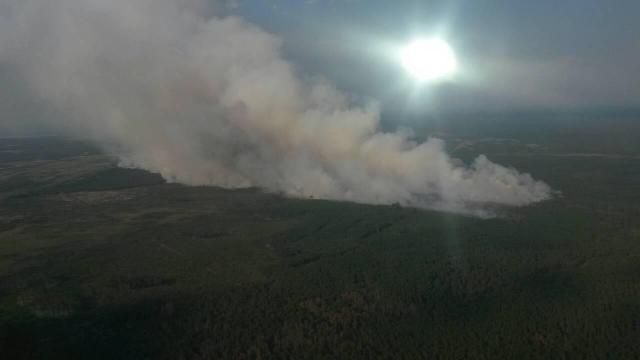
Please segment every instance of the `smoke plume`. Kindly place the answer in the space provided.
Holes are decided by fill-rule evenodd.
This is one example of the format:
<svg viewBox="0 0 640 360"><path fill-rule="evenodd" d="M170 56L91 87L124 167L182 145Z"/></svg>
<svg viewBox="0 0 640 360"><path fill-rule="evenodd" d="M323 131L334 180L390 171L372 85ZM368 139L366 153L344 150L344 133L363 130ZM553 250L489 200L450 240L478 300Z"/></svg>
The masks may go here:
<svg viewBox="0 0 640 360"><path fill-rule="evenodd" d="M119 158L122 165L141 168L162 174L167 180L194 185L211 185L233 188L254 186L288 195L381 204L399 203L404 205L464 211L470 203L489 203L520 206L548 199L551 188L529 176L493 163L481 155L468 168L446 155L442 140L432 139L420 144L402 132L390 133L379 130L379 112L375 105L354 105L350 98L325 82L301 76L282 56L280 39L237 17L216 16L210 5L196 0L0 0L0 62L18 70L36 96L52 104L66 116L50 119L54 126L72 135L92 138Z"/></svg>

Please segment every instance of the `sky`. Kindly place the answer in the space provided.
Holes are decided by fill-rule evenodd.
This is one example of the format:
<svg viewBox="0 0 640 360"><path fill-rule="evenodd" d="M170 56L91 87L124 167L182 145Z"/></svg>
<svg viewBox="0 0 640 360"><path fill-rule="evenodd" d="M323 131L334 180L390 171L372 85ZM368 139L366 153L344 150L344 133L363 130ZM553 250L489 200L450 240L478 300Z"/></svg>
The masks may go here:
<svg viewBox="0 0 640 360"><path fill-rule="evenodd" d="M420 111L439 109L448 111L566 109L584 109L606 107L636 107L640 105L640 23L636 20L640 10L640 2L632 0L549 0L527 1L487 0L420 1L356 0L235 0L233 11L283 38L288 56L305 72L325 76L346 91L378 100L389 109L414 109ZM435 35L443 37L453 45L464 68L454 82L416 89L389 54L390 47L399 46L414 37Z"/></svg>

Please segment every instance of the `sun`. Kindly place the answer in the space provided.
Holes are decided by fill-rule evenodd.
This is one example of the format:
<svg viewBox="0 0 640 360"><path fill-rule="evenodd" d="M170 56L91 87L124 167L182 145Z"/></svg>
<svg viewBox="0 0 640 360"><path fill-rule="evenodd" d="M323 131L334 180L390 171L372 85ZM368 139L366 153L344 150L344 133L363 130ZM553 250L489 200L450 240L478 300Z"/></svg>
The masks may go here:
<svg viewBox="0 0 640 360"><path fill-rule="evenodd" d="M436 38L414 39L401 51L400 58L402 64L408 73L416 80L420 82L434 82L448 79L454 75L457 69L457 60L453 49L443 40Z"/></svg>

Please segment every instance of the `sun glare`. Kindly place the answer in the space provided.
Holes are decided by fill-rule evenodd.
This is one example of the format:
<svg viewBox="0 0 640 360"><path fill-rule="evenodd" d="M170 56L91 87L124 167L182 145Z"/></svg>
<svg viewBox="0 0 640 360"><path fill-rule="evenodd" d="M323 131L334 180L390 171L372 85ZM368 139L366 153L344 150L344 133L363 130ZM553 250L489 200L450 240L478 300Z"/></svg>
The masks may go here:
<svg viewBox="0 0 640 360"><path fill-rule="evenodd" d="M408 73L416 80L420 82L430 82L441 81L449 78L454 75L457 69L457 62L455 54L452 48L443 40L435 38L429 39L418 39L414 40L401 51L400 58L402 64Z"/></svg>

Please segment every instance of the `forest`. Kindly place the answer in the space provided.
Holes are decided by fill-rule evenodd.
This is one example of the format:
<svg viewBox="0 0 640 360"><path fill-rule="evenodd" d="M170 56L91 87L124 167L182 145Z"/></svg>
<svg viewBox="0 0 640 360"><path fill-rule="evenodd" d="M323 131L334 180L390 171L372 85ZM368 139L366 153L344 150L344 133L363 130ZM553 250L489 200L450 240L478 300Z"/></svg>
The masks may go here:
<svg viewBox="0 0 640 360"><path fill-rule="evenodd" d="M112 158L83 142L58 138L0 139L0 353L4 359L547 359L640 359L640 154L630 141L611 142L607 134L626 133L629 139L640 137L640 128L626 118L606 122L589 121L581 125L567 119L541 126L544 137L527 130L511 133L498 121L474 133L461 133L454 127L424 130L444 137L453 155L466 160L481 152L494 161L534 174L558 191L553 200L522 208L496 208L490 219L396 206L376 206L309 199L293 199L255 189L226 190L213 187L191 187L166 183L160 176L139 170L117 168Z"/></svg>

